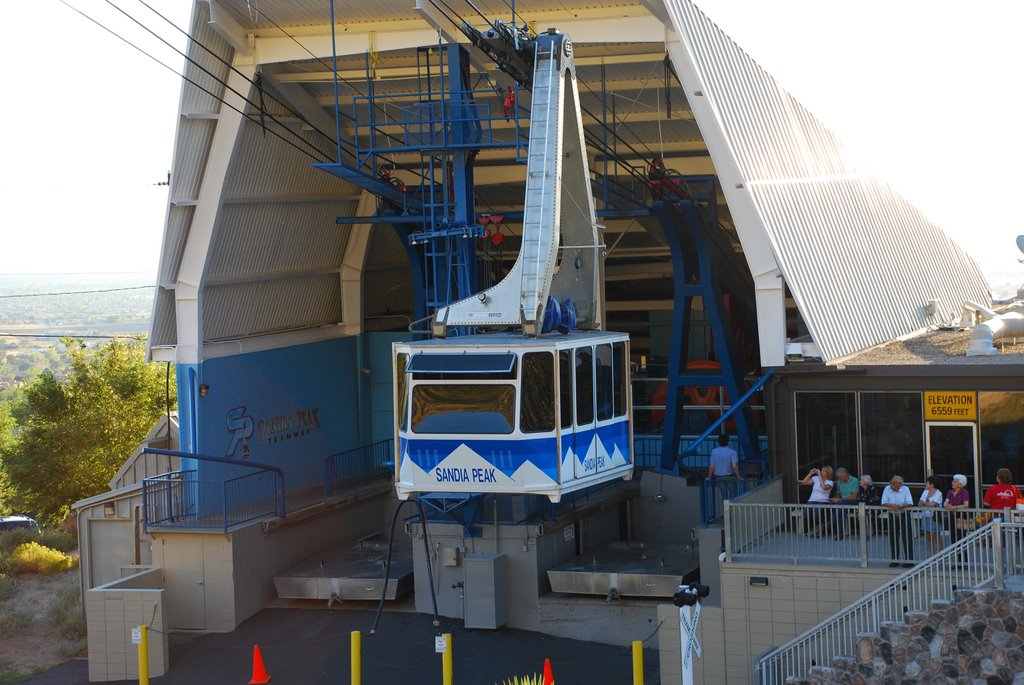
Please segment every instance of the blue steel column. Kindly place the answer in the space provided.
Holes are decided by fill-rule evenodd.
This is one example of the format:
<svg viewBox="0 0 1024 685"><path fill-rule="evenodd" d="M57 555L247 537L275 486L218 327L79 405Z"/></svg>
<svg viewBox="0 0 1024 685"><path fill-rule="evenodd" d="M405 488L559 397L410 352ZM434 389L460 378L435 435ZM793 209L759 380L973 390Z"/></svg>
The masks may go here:
<svg viewBox="0 0 1024 685"><path fill-rule="evenodd" d="M448 105L450 111L453 179L454 191L454 225L471 226L476 223L475 208L473 163L476 152L464 147L480 137L473 135L472 126L480 127L470 96L469 69L469 54L460 44L449 44L446 48L448 52L448 78L449 82ZM471 237L455 237L457 255L455 267L458 291L455 299L467 298L476 292L477 278L476 241Z"/></svg>
<svg viewBox="0 0 1024 685"><path fill-rule="evenodd" d="M704 224L691 200L682 200L676 205L683 218L681 223L671 214L665 202L655 202L654 207L670 247L673 267L675 304L673 311L672 332L667 384L665 422L662 429L662 469L674 469L679 453L679 442L682 431L679 413L681 392L688 386L723 386L728 393L730 401L735 402L743 395L742 380L743 372L735 345L734 333L725 308L718 276L704 232ZM691 301L694 296L701 296L710 323L716 356L720 364L719 373L691 373L687 371ZM750 459L760 456L751 411L745 406L734 414L741 456ZM681 231L691 239L696 265L691 261L688 268Z"/></svg>

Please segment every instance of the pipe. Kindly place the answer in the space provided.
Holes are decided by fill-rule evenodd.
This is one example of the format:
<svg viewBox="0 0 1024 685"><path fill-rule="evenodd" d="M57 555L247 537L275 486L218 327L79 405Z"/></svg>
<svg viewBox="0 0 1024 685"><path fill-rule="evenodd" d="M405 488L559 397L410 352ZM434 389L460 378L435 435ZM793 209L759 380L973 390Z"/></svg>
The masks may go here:
<svg viewBox="0 0 1024 685"><path fill-rule="evenodd" d="M986 356L998 354L993 342L1009 337L1024 337L1024 315L1016 312L1008 312L995 317L976 326L972 332L966 356Z"/></svg>
<svg viewBox="0 0 1024 685"><path fill-rule="evenodd" d="M973 327L982 321L995 318L999 315L991 309L973 301L968 301L963 304L961 320L959 325L961 329Z"/></svg>

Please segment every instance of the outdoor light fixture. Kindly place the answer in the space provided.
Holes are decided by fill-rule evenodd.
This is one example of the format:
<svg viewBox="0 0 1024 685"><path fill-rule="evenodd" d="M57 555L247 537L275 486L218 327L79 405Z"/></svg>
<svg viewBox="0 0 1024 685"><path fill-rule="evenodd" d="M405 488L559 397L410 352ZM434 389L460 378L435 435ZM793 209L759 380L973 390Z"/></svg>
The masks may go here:
<svg viewBox="0 0 1024 685"><path fill-rule="evenodd" d="M109 502L104 504L103 509L103 513L105 517L113 517L116 513L115 505L111 502Z"/></svg>
<svg viewBox="0 0 1024 685"><path fill-rule="evenodd" d="M209 384L201 384L199 387L199 393L200 397L206 397L209 392Z"/></svg>
<svg viewBox="0 0 1024 685"><path fill-rule="evenodd" d="M749 585L753 587L766 587L769 585L769 581L768 577L749 577Z"/></svg>

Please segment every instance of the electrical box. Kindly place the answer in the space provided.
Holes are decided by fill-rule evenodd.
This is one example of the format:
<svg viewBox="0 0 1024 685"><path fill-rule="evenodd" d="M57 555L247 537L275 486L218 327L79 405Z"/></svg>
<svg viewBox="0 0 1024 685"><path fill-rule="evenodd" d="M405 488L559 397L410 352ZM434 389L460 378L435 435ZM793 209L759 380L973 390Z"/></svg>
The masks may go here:
<svg viewBox="0 0 1024 685"><path fill-rule="evenodd" d="M464 577L465 627L476 629L496 629L507 623L507 593L506 556L501 554L475 554L464 557Z"/></svg>
<svg viewBox="0 0 1024 685"><path fill-rule="evenodd" d="M458 566L459 561L459 548L455 547L441 547L441 555L442 565L448 567L454 567Z"/></svg>

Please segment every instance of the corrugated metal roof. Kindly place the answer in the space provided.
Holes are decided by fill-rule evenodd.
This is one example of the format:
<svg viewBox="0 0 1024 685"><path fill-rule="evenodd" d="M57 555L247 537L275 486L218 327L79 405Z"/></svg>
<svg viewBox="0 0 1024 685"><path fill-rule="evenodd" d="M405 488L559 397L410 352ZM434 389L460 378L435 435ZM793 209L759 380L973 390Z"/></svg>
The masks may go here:
<svg viewBox="0 0 1024 685"><path fill-rule="evenodd" d="M271 281L204 287L203 316L205 341L213 341L245 338L268 333L311 328L336 323L341 317L340 281L336 274L315 274Z"/></svg>
<svg viewBox="0 0 1024 685"><path fill-rule="evenodd" d="M826 360L835 360L871 346L923 330L931 324L954 317L965 300L989 302L988 287L977 265L945 234L890 187L851 165L835 135L815 118L689 0L665 0L698 82L684 84L688 95L707 98L713 117L694 110L716 165L721 171L723 154L739 172L739 178L722 178L723 188L735 215L737 203L752 203L757 215L745 229L766 232L779 268L812 335ZM939 315L929 319L923 308L930 299L939 299ZM713 145L714 140L724 140L724 146Z"/></svg>

